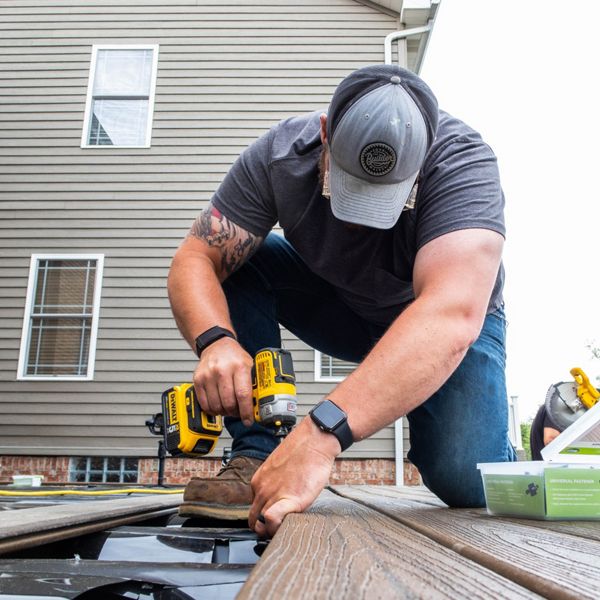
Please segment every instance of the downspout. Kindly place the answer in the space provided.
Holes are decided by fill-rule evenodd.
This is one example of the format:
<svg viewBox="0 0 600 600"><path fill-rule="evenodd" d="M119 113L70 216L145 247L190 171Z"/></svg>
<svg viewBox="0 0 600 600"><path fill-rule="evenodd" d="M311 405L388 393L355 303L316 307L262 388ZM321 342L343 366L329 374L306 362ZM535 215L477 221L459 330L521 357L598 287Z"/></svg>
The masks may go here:
<svg viewBox="0 0 600 600"><path fill-rule="evenodd" d="M403 418L395 420L394 428L395 476L395 486L404 486L404 465ZM384 60L385 64L392 64L392 43L397 40L406 38L415 35L429 34L432 28L432 20L426 26L415 28L402 30L388 34L384 41ZM422 43L417 60L417 70L420 70L421 62L424 51L425 45ZM406 64L400 66L406 67Z"/></svg>
<svg viewBox="0 0 600 600"><path fill-rule="evenodd" d="M391 33L387 35L384 41L384 60L385 64L392 64L392 43L397 40L406 38L412 36L417 35L430 34L432 27L432 20L430 20L427 25L420 27L410 29L406 29ZM423 45L423 51L420 50L417 62L417 72L420 70L421 62L424 51L425 45ZM402 65L401 66L406 67L406 65Z"/></svg>

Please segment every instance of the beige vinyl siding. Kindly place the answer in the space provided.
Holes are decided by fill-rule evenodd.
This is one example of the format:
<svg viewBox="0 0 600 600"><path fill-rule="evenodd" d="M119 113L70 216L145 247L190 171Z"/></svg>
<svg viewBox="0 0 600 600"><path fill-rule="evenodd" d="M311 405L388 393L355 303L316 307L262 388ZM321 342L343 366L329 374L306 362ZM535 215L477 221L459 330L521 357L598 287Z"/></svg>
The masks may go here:
<svg viewBox="0 0 600 600"><path fill-rule="evenodd" d="M168 305L165 286L170 259L183 236L240 151L277 121L288 116L326 106L338 80L359 66L383 61L383 38L399 26L397 19L353 0L238 0L226 3L209 0L55 0L3 0L0 4L0 390L2 408L0 454L155 455L157 443L144 426L145 418L159 410L160 393L168 386L190 379L195 357L179 335ZM31 253L65 253L103 253L105 257L94 381L15 381ZM79 148L93 44L160 44L151 149ZM314 351L286 335L286 346L292 350L299 381L300 415L331 389L331 383L314 383ZM351 457L394 457L393 428L387 428L345 453Z"/></svg>

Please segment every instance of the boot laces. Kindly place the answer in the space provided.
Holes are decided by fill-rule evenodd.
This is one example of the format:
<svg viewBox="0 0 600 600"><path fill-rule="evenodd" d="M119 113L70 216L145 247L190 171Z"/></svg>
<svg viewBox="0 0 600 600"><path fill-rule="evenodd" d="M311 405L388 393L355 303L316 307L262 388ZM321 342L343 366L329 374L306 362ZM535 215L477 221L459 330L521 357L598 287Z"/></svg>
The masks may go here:
<svg viewBox="0 0 600 600"><path fill-rule="evenodd" d="M230 460L227 464L220 469L217 475L217 477L224 473L229 471L236 475L239 479L247 483L247 474L243 472L246 471L250 465L246 465L246 461L242 461L234 459Z"/></svg>

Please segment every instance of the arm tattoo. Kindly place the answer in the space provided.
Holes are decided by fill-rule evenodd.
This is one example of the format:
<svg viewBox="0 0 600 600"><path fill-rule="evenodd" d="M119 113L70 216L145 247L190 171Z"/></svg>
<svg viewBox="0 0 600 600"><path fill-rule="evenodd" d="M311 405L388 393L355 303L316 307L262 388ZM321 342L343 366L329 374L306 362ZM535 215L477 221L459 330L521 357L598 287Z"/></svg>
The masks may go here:
<svg viewBox="0 0 600 600"><path fill-rule="evenodd" d="M229 220L210 204L198 217L190 229L189 235L202 240L212 247L218 248L221 255L221 268L222 274L225 278L232 273L254 254L263 239L243 229Z"/></svg>

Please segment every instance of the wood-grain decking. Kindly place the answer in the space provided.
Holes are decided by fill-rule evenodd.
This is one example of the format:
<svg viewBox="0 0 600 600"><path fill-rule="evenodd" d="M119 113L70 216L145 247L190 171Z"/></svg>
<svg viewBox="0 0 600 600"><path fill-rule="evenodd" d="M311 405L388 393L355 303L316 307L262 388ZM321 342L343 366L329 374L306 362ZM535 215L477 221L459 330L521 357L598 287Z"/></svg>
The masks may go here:
<svg viewBox="0 0 600 600"><path fill-rule="evenodd" d="M450 509L430 493L422 489L375 486L338 486L323 492L307 513L289 515L250 576L238 599L370 598L483 599L509 598L600 599L600 522L549 522L491 517L484 510Z"/></svg>
<svg viewBox="0 0 600 600"><path fill-rule="evenodd" d="M171 494L164 496L158 494L147 496L132 496L124 498L106 498L102 500L87 500L76 504L70 503L44 506L22 510L7 510L0 513L0 556L17 551L110 528L175 513L183 498L183 494Z"/></svg>

